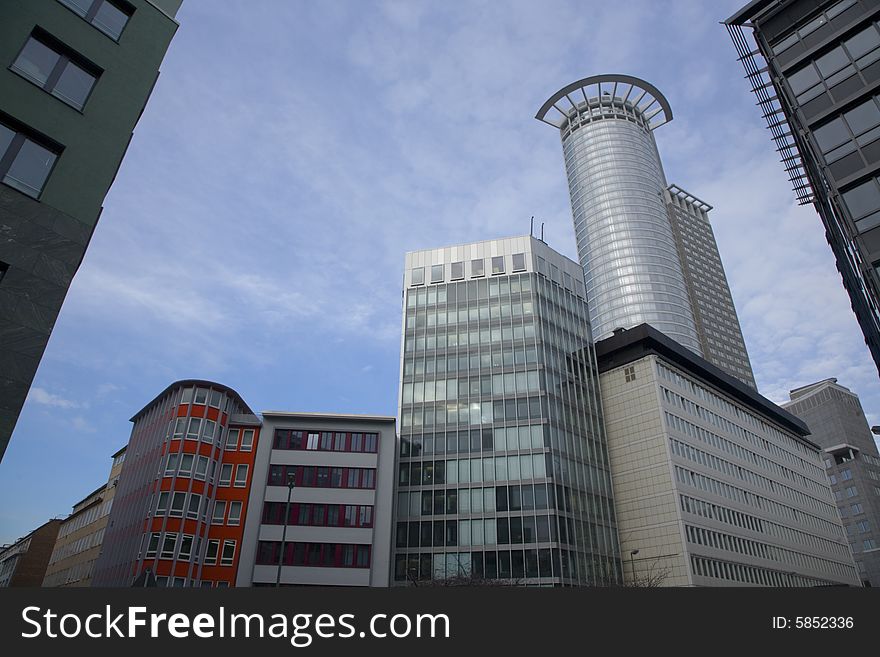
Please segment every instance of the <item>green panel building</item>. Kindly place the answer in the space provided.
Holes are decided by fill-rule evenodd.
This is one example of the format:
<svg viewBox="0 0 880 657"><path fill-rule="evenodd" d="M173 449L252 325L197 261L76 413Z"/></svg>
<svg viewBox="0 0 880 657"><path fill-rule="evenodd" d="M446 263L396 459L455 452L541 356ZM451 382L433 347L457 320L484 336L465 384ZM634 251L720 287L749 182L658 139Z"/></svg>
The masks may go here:
<svg viewBox="0 0 880 657"><path fill-rule="evenodd" d="M178 26L175 16L183 0L1 0L0 5L0 277L0 460L4 453L68 289L79 266L102 211L102 205L126 151L134 129L158 77L159 67Z"/></svg>

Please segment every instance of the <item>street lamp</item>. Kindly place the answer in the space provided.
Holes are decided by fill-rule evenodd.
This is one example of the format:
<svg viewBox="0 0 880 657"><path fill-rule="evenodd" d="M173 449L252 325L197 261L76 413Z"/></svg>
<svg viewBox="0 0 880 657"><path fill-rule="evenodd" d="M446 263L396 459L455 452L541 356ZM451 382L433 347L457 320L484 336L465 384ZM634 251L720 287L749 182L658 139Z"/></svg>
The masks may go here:
<svg viewBox="0 0 880 657"><path fill-rule="evenodd" d="M630 552L631 561L632 581L633 586L635 586L635 581L634 561L634 557L639 553L640 549L635 549Z"/></svg>
<svg viewBox="0 0 880 657"><path fill-rule="evenodd" d="M292 493L295 486L295 472L290 472L287 476L288 497L286 505L284 522L282 526L282 534L276 583L276 587L280 587L282 565L285 551L285 547L287 528L289 522Z"/></svg>

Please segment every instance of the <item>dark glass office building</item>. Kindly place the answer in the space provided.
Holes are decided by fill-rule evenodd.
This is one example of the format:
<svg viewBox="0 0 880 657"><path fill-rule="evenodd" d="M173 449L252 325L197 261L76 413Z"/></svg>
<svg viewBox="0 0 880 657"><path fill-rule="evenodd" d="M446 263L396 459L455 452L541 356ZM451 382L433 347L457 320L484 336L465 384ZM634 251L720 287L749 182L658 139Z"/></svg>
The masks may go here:
<svg viewBox="0 0 880 657"><path fill-rule="evenodd" d="M68 289L81 262L100 215L104 198L109 190L158 75L159 66L178 26L174 18L182 0L30 0L0 3L0 459L4 453Z"/></svg>
<svg viewBox="0 0 880 657"><path fill-rule="evenodd" d="M880 371L880 171L880 0L755 0L725 21L800 204L813 204L819 214L865 340Z"/></svg>
<svg viewBox="0 0 880 657"><path fill-rule="evenodd" d="M395 505L394 583L401 585L436 580L556 586L614 584L622 581L608 457L582 267L533 238L526 236L407 253L404 285L404 322L401 355L400 430Z"/></svg>

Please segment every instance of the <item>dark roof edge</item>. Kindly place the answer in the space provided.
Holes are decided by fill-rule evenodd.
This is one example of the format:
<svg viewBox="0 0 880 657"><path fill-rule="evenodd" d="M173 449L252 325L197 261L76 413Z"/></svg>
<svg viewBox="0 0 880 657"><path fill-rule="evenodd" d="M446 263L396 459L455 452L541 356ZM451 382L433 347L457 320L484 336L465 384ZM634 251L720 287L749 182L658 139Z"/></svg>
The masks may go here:
<svg viewBox="0 0 880 657"><path fill-rule="evenodd" d="M774 2L778 4L778 0L753 0L747 4L722 23L729 25L741 25L761 12Z"/></svg>
<svg viewBox="0 0 880 657"><path fill-rule="evenodd" d="M113 454L112 454L110 458L114 459L120 455L128 449L128 445L126 444L121 448Z"/></svg>
<svg viewBox="0 0 880 657"><path fill-rule="evenodd" d="M134 422L143 414L173 389L179 387L183 387L192 385L217 388L232 394L237 401L241 404L248 414L255 414L250 408L237 391L223 384L207 380L189 379L174 381L169 385L160 393L133 416L129 421Z"/></svg>
<svg viewBox="0 0 880 657"><path fill-rule="evenodd" d="M801 420L724 371L647 324L642 324L595 343L595 347L600 374L652 354L662 356L709 383L719 388L737 400L793 431L801 441L813 448L821 450L820 446L803 437L811 433L807 425Z"/></svg>

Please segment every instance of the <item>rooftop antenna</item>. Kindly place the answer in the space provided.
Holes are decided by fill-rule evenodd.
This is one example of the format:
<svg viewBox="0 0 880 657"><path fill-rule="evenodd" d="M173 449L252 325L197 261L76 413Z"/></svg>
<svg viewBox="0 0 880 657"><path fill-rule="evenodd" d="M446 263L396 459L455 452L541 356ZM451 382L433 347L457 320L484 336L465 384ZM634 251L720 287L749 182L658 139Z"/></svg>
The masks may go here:
<svg viewBox="0 0 880 657"><path fill-rule="evenodd" d="M542 222L541 225L541 234L540 241L544 242L544 222Z"/></svg>
<svg viewBox="0 0 880 657"><path fill-rule="evenodd" d="M533 231L534 217L535 216L531 216L530 223L530 237L534 237Z"/></svg>

